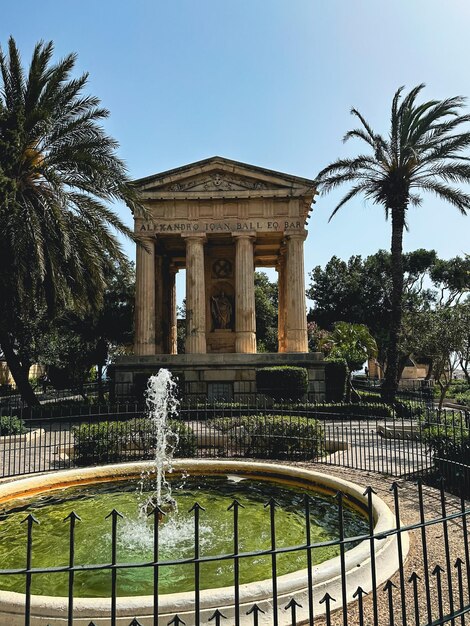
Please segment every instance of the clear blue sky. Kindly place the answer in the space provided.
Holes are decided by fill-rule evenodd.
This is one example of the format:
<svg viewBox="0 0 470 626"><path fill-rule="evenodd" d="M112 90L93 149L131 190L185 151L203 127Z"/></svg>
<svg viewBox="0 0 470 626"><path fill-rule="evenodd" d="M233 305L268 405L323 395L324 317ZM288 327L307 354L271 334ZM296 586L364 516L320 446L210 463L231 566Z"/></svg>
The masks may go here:
<svg viewBox="0 0 470 626"><path fill-rule="evenodd" d="M377 130L387 131L391 98L398 86L426 82L425 99L470 94L470 35L470 2L466 0L273 0L83 0L79 2L20 0L1 3L0 40L3 47L10 33L16 38L26 63L37 39L54 40L58 57L74 50L78 55L78 70L90 72L89 88L112 113L105 127L120 143L119 153L127 163L131 176L137 178L215 155L311 178L330 161L357 149L359 144L343 146L342 135L354 124L348 110L355 105ZM390 225L385 223L382 209L359 200L344 207L329 225L328 218L338 196L319 197L310 221L305 258L306 271L325 262L334 254L346 259L353 254L367 255L389 246ZM461 217L455 209L430 196L420 209L409 209L409 231L405 236L405 249L435 248L443 259L469 251L470 217ZM118 208L125 222L133 223L125 207ZM134 257L133 244L125 243L130 258Z"/></svg>

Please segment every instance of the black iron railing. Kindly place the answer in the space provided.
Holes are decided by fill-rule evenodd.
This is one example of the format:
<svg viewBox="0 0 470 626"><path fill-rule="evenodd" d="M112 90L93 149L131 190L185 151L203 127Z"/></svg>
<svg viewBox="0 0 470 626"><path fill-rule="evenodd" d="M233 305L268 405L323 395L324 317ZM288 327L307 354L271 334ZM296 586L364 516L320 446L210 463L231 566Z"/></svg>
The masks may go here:
<svg viewBox="0 0 470 626"><path fill-rule="evenodd" d="M174 563L194 567L195 574L207 560L233 561L235 615L224 618L224 609L213 611L211 624L276 624L285 613L292 624L303 623L345 626L359 624L410 624L423 626L470 623L470 569L468 524L470 489L470 415L464 411L436 411L419 403L391 408L384 405L327 405L256 402L182 404L178 418L173 422L180 438L177 455L210 458L255 458L313 462L378 473L397 478L418 479L413 504L418 516L416 522L404 525L400 516L401 501L397 483L391 485L397 524L378 536L373 534L373 521L369 510L369 533L361 537L346 537L341 532L335 542L340 554L342 583L346 582L343 557L348 546L357 541L368 541L371 553L370 566L371 581L377 580L375 549L378 542L388 536L397 536L398 575L378 586L372 583L370 590L341 588L349 596L333 597L327 592L314 598L314 581L309 578L307 602L294 596L281 604L276 595L277 556L287 550L272 544L270 550L239 555L235 542L233 553L208 557L202 552L195 533L193 558ZM153 454L152 430L146 420L143 407L139 403L44 406L33 413L21 406L4 411L0 426L8 434L0 437L0 476L7 477L84 466L150 458ZM137 615L131 624L181 624L180 616L161 616L158 609L158 579L169 562L158 560L158 528L155 532L154 559L144 563L120 564L114 551L108 563L95 564L73 562L75 524L80 523L73 513L67 518L71 559L68 564L54 568L33 568L35 520L29 516L25 522L25 568L0 571L0 587L2 577L17 575L24 577L25 604L24 625L33 626L30 607L31 581L52 571L65 573L69 578L67 617L70 626L75 623L73 602L76 572L110 571L110 626L116 625L116 589L120 572L132 568L150 568L155 577L155 610L152 618ZM272 601L277 617L267 617L257 604L246 608L240 598L239 562L265 555L271 557ZM408 530L412 535L415 549L411 570L399 551L400 539ZM288 549L305 554L306 566L310 564L312 553L323 545L310 542L306 520L306 541ZM119 533L120 518L111 512L110 525L114 546ZM206 612L198 612L195 593L196 616L190 618L187 626L201 623L209 617ZM236 517L237 505L232 504L234 543L238 534ZM442 546L438 560L432 555L434 541ZM321 602L324 611L321 617L315 608ZM342 515L340 494L338 504L338 517ZM346 598L348 607L337 611ZM305 519L309 520L310 510L306 505ZM208 513L194 509L199 517ZM273 506L272 529L276 520ZM424 484L433 485L437 488L429 490Z"/></svg>
<svg viewBox="0 0 470 626"><path fill-rule="evenodd" d="M304 460L381 473L396 477L425 477L429 480L444 475L450 490L458 493L462 484L470 494L470 412L452 410L439 413L419 405L401 405L396 409L376 404L348 405L318 405L223 403L183 405L173 423L181 439L176 455L194 457L226 457L265 458L300 461ZM127 403L110 405L49 406L40 408L32 417L29 410L10 409L0 420L0 476L4 477L71 467L150 458L154 447L152 429L141 405Z"/></svg>
<svg viewBox="0 0 470 626"><path fill-rule="evenodd" d="M25 534L25 567L0 570L0 588L3 579L13 576L24 578L24 625L35 625L35 599L32 595L33 582L39 577L53 573L68 576L68 593L62 618L70 626L74 625L74 596L77 574L109 572L109 610L104 623L116 626L119 617L118 586L120 575L131 569L146 569L153 573L154 605L151 617L137 614L130 624L152 625L181 623L181 617L159 611L159 581L167 567L189 567L193 569L195 590L188 595L187 626L211 622L232 624L287 623L281 614L289 615L288 623L295 625L301 623L335 625L392 624L434 625L447 623L466 624L470 616L470 567L468 529L469 504L462 498L449 498L442 483L436 492L437 499L424 493L422 484L419 480L413 494L407 493L406 499L414 498L418 521L406 524L401 519L402 499L399 486L395 481L390 487L395 513L395 523L388 530L374 533L373 488L369 487L364 491L369 532L353 537L344 535L344 508L349 496L340 492L336 496L338 539L314 543L311 539L310 530L312 511L310 496L304 496L305 541L297 545L279 547L276 537L277 504L272 498L265 504L269 512L267 525L270 547L259 551L241 552L238 540L240 528L239 509L242 504L236 500L228 504L232 517L233 550L226 554L210 555L205 553L199 538L199 528L205 517L211 515L196 502L191 510L194 522L194 553L186 559L159 560L159 509L152 510L154 534L153 558L146 561L129 563L118 562L117 549L122 520L119 511L113 510L108 515L111 535L110 558L106 563L76 563L75 555L77 524L82 524L77 512L71 511L64 521L64 531L69 537L68 564L54 567L34 567L36 525L41 519L28 514L19 530ZM201 574L206 563L224 564L228 562L232 565L231 606L208 610L201 601ZM240 585L240 563L265 557L270 561L270 592L265 599L247 606L245 596L247 588ZM289 597L280 598L277 589L277 562L280 555L294 552L303 555L306 569L305 588ZM316 587L312 558L316 551L326 547L334 547L339 555L339 575L341 584L334 598L325 587ZM346 559L348 548L361 542L366 542L368 559L361 567L367 568L369 576L366 589L352 586ZM394 576L384 581L382 574L383 565L377 557L377 547L393 537L398 569ZM411 534L414 552L409 566L405 559L406 533ZM443 547L439 552L441 560L436 561L432 543L438 536ZM425 517L428 508L435 508L434 517ZM51 620L51 626L60 622ZM265 614L270 606L270 615Z"/></svg>

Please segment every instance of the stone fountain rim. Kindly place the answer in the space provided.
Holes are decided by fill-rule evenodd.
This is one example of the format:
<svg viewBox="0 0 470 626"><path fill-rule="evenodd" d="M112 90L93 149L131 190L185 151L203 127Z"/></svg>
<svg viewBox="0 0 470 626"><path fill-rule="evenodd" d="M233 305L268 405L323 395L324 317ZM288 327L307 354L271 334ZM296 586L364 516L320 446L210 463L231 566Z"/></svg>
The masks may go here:
<svg viewBox="0 0 470 626"><path fill-rule="evenodd" d="M347 495L358 508L366 509L367 499L363 492L364 488L343 479L309 469L288 465L264 462L204 459L178 459L173 461L174 472L187 471L192 474L242 474L246 476L288 480L292 484L323 488L332 493L340 491ZM152 467L152 461L145 461L63 470L44 475L31 475L0 485L0 503L16 498L31 496L53 489L58 489L101 481L121 479L138 475L143 471ZM340 558L339 555L313 567L314 590L328 589L329 594L341 598L340 591L341 579ZM360 583L364 588L363 574L370 559L370 542L366 540L346 552L346 573L349 588L355 590ZM375 552L379 584L388 579L397 570L396 553L396 535L391 535L384 539L375 541ZM62 617L67 613L68 597L33 595L31 599L31 615L51 619ZM110 598L74 598L74 618L105 618L110 616ZM153 595L140 596L122 596L117 598L117 609L119 617L131 618L138 614L152 615L153 609ZM184 614L194 609L194 592L163 594L159 599L159 612L166 615ZM240 585L240 604L249 607L269 598L272 591L270 578L260 581ZM200 594L201 611L225 607L233 605L233 586L202 590ZM375 535L395 528L395 516L382 499L373 493L372 502ZM279 598L288 598L305 590L306 568L277 578ZM24 611L25 594L0 590L0 614L19 615ZM402 533L403 554L405 559L409 548L408 534Z"/></svg>

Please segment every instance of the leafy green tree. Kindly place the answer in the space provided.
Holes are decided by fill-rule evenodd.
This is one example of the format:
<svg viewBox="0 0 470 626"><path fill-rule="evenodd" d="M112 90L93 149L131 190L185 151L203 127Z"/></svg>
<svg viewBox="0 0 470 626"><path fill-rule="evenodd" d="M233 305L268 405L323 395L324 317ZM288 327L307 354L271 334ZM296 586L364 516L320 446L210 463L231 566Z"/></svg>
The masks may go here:
<svg viewBox="0 0 470 626"><path fill-rule="evenodd" d="M310 284L306 294L314 303L314 309L310 311L309 318L317 323L320 327L331 330L335 322L342 321L358 324L365 324L370 330L378 343L378 359L384 368L390 337L391 305L392 291L391 256L389 252L380 250L364 259L360 256L353 256L347 261L343 261L334 255L324 268L317 265L310 274ZM435 293L426 286L430 272L437 260L436 251L420 249L403 255L404 276L403 309L411 314L428 309L435 301ZM401 364L408 355L400 351Z"/></svg>
<svg viewBox="0 0 470 626"><path fill-rule="evenodd" d="M106 286L103 296L103 307L84 316L68 311L54 320L48 332L44 333L39 341L40 347L37 360L47 366L52 383L59 387L80 387L90 378L90 368L97 366L97 379L100 390L104 369L115 353L123 353L133 342L134 294L135 282L133 264L127 261L121 264L110 263L106 273Z"/></svg>
<svg viewBox="0 0 470 626"><path fill-rule="evenodd" d="M257 348L258 352L276 352L278 348L278 289L277 282L271 282L265 272L255 272L254 282L255 284L255 302L256 322Z"/></svg>
<svg viewBox="0 0 470 626"><path fill-rule="evenodd" d="M459 303L464 295L470 292L470 259L468 256L462 257L457 256L448 260L437 260L430 272L430 277L434 285L439 291L437 302L438 306L449 306L455 303Z"/></svg>
<svg viewBox="0 0 470 626"><path fill-rule="evenodd" d="M0 72L2 81L0 95L0 345L19 390L28 404L36 404L37 400L28 382L28 363L22 360L18 337L23 333L23 320L34 320L39 310L45 310L51 320L57 311L70 310L86 313L101 308L106 281L105 273L108 261L120 262L125 258L114 231L133 236L130 231L107 205L108 201L123 200L133 209L143 210L138 203L123 163L116 155L117 143L105 133L100 123L108 116L108 111L100 107L98 98L83 93L87 80L86 74L76 78L71 76L77 58L73 53L53 64L53 42L36 44L28 69L24 70L15 41L10 37L7 56L0 49Z"/></svg>
<svg viewBox="0 0 470 626"><path fill-rule="evenodd" d="M186 299L183 299L182 305L177 307L177 354L185 354L186 334Z"/></svg>
<svg viewBox="0 0 470 626"><path fill-rule="evenodd" d="M328 335L328 331L321 329L317 323L313 321L308 321L307 325L307 329L308 345L309 352L315 352L320 351L320 344L323 339Z"/></svg>
<svg viewBox="0 0 470 626"><path fill-rule="evenodd" d="M359 324L352 324L340 321L334 324L333 329L320 341L319 346L328 357L344 359L348 367L348 373L346 393L346 400L350 401L352 392L354 393L351 377L354 371L361 369L365 361L369 358L373 358L377 356L377 345L375 340L365 325Z"/></svg>
<svg viewBox="0 0 470 626"><path fill-rule="evenodd" d="M468 385L470 386L470 323L469 323L466 334L463 341L461 346L457 351L460 366L463 372Z"/></svg>
<svg viewBox="0 0 470 626"><path fill-rule="evenodd" d="M103 296L103 306L98 310L83 316L70 311L65 311L54 319L47 329L43 329L36 341L38 349L34 359L47 366L49 377L53 385L59 388L71 387L81 389L84 383L90 379L90 369L96 367L99 395L102 396L102 388L103 370L116 353L123 353L133 342L133 332L134 289L135 285L133 264L128 261L122 264L110 263L106 271L106 286Z"/></svg>
<svg viewBox="0 0 470 626"><path fill-rule="evenodd" d="M452 382L454 375L459 364L459 354L468 339L468 334L470 326L470 302L448 307L439 307L424 314L421 326L421 333L415 337L421 341L420 349L422 354L429 355L432 359L434 378L440 389L439 410L441 410L444 400Z"/></svg>
<svg viewBox="0 0 470 626"><path fill-rule="evenodd" d="M390 324L390 337L384 393L385 399L393 399L398 385L399 336L401 328L404 279L403 256L403 237L409 205L417 206L422 203L421 192L430 192L454 206L465 215L470 207L470 196L453 183L470 183L470 164L461 154L470 146L470 132L461 132L461 125L470 121L470 116L461 112L465 100L459 96L440 101L434 100L419 104L415 101L425 85L418 85L402 98L403 87L398 89L392 100L390 130L388 136L382 136L374 131L358 110L352 108L352 114L359 119L361 126L346 133L344 140L355 138L362 140L367 145L368 153L351 158L339 159L326 167L316 176L320 191L328 192L343 184L352 183L352 186L335 208L330 218L346 203L360 194L384 207L386 218L391 217L392 226L391 247L392 290Z"/></svg>

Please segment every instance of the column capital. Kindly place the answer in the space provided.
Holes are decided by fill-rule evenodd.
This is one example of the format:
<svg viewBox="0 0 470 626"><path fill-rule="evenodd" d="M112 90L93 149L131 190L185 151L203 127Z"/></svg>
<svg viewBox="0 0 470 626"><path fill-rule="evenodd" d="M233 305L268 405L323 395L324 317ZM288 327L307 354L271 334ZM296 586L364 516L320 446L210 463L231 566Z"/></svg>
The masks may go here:
<svg viewBox="0 0 470 626"><path fill-rule="evenodd" d="M155 245L156 241L156 239L154 235L143 234L138 236L137 248L141 247L142 248L146 250L148 252L147 248L145 247L148 246Z"/></svg>
<svg viewBox="0 0 470 626"><path fill-rule="evenodd" d="M256 231L232 231L232 237L236 239L251 239L255 240L256 238Z"/></svg>
<svg viewBox="0 0 470 626"><path fill-rule="evenodd" d="M204 244L207 239L206 233L192 232L187 232L185 233L181 233L180 235L183 239L188 240L193 240L200 241Z"/></svg>
<svg viewBox="0 0 470 626"><path fill-rule="evenodd" d="M284 231L284 237L287 239L291 240L295 239L304 241L307 237L308 233L306 229L305 229L301 231L287 231L289 230Z"/></svg>

